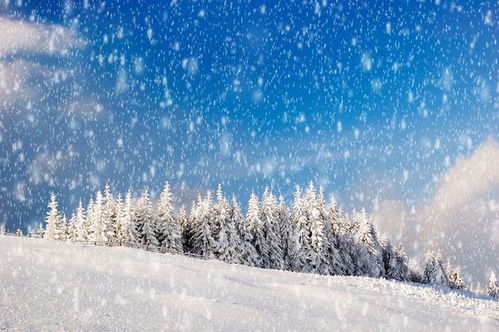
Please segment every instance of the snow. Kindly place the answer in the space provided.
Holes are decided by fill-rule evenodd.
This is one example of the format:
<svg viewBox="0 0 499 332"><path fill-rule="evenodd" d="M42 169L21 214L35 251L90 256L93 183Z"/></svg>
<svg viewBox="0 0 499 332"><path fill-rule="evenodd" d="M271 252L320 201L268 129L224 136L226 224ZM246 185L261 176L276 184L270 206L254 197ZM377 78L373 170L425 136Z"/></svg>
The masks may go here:
<svg viewBox="0 0 499 332"><path fill-rule="evenodd" d="M106 247L47 240L0 236L0 330L98 330L103 331L142 330L327 330L365 329L394 330L406 329L417 330L439 329L493 331L499 329L499 302L484 296L380 279L356 277L332 277L262 269L227 264L217 261L206 261L179 255L161 254L125 247Z"/></svg>

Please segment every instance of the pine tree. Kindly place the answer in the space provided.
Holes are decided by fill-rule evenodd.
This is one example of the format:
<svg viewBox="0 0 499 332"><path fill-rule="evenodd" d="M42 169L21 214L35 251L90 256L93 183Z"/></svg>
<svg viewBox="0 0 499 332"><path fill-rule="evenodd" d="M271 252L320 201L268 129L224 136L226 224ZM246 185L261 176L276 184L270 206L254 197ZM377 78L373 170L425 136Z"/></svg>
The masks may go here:
<svg viewBox="0 0 499 332"><path fill-rule="evenodd" d="M273 194L266 188L262 200L260 215L260 219L262 223L265 240L268 249L267 253L268 257L262 257L263 261L267 263L267 268L276 269L284 269L285 265L283 254L281 233L279 225L278 204Z"/></svg>
<svg viewBox="0 0 499 332"><path fill-rule="evenodd" d="M80 199L79 204L76 212L75 231L75 241L81 242L83 241L87 241L88 239L88 233L86 225L86 220L85 213L82 202Z"/></svg>
<svg viewBox="0 0 499 332"><path fill-rule="evenodd" d="M91 202L91 210L88 215L88 217L91 223L90 227L91 229L91 233L89 239L91 242L100 243L107 243L108 241L105 227L103 217L103 201L104 199L101 192L98 191L94 202Z"/></svg>
<svg viewBox="0 0 499 332"><path fill-rule="evenodd" d="M239 259L241 264L249 266L256 267L261 266L261 260L252 244L252 236L247 226L245 218L241 211L240 205L235 197L233 197L231 207L231 211L230 215L231 219L235 226L240 240L239 253Z"/></svg>
<svg viewBox="0 0 499 332"><path fill-rule="evenodd" d="M384 275L383 256L382 248L377 238L377 234L371 221L367 215L364 208L361 213L354 213L354 218L355 240L358 246L356 261L357 265L356 274L359 275L374 277L380 277Z"/></svg>
<svg viewBox="0 0 499 332"><path fill-rule="evenodd" d="M172 199L173 196L168 182L166 182L164 189L160 196L160 200L158 210L158 233L162 251L167 252L178 253L182 252L182 246L181 229L177 219L175 217L173 212Z"/></svg>
<svg viewBox="0 0 499 332"><path fill-rule="evenodd" d="M68 239L68 225L67 220L64 214L63 214L62 218L59 219L59 225L57 230L56 231L56 238L57 238L64 241Z"/></svg>
<svg viewBox="0 0 499 332"><path fill-rule="evenodd" d="M433 252L429 252L426 256L425 265L422 280L423 283L428 284L444 286L448 286L449 284L446 275L445 270L443 266L440 254Z"/></svg>
<svg viewBox="0 0 499 332"><path fill-rule="evenodd" d="M44 233L45 231L43 227L43 224L40 222L38 226L38 228L36 232L37 236L37 237L42 238L44 237ZM1 224L0 226L0 235L4 234L2 233Z"/></svg>
<svg viewBox="0 0 499 332"><path fill-rule="evenodd" d="M308 223L307 219L305 206L302 194L301 189L298 185L295 190L291 219L291 231L288 251L290 258L291 265L290 268L293 271L300 271L307 272L308 262L308 257L310 249L308 246L309 241L308 240L309 236L307 224Z"/></svg>
<svg viewBox="0 0 499 332"><path fill-rule="evenodd" d="M499 299L499 284L497 280L494 272L492 271L490 276L488 285L487 290L487 294L492 297L498 299Z"/></svg>
<svg viewBox="0 0 499 332"><path fill-rule="evenodd" d="M144 246L146 250L150 249L155 250L160 246L160 244L157 238L157 231L156 224L153 217L152 210L152 204L150 199L148 190L145 189L141 198L138 202L135 210L135 214L136 224L138 225L137 229L140 235L140 243Z"/></svg>
<svg viewBox="0 0 499 332"><path fill-rule="evenodd" d="M353 275L355 271L355 267L352 260L353 240L350 235L345 233L346 228L342 227L342 223L344 223L344 218L341 211L333 199L328 209L327 215L329 222L329 227L327 230L329 235L330 261L332 274L339 275Z"/></svg>
<svg viewBox="0 0 499 332"><path fill-rule="evenodd" d="M140 235L136 227L136 226L133 208L133 201L132 194L129 189L125 197L125 201L118 204L119 207L117 219L118 227L117 239L120 245L134 245L138 243L140 238Z"/></svg>
<svg viewBox="0 0 499 332"><path fill-rule="evenodd" d="M187 214L186 210L184 206L180 206L177 216L179 226L180 226L181 233L182 245L183 252L189 252L190 250L188 243L189 243L189 233L188 229L190 226L190 220Z"/></svg>
<svg viewBox="0 0 499 332"><path fill-rule="evenodd" d="M59 234L60 232L59 228L61 221L61 217L58 210L58 205L55 193L51 192L51 200L48 205L49 209L46 219L46 228L44 234L44 239L57 240L61 239Z"/></svg>
<svg viewBox="0 0 499 332"><path fill-rule="evenodd" d="M462 289L465 287L464 280L461 270L459 266L453 266L448 261L445 267L446 276L448 281L449 287L453 289Z"/></svg>
<svg viewBox="0 0 499 332"><path fill-rule="evenodd" d="M306 270L308 272L313 272L323 274L331 274L328 253L328 240L325 228L325 223L324 216L320 210L320 205L321 203L317 196L313 183L309 182L309 187L304 197L304 202L306 212L307 224L306 224L309 236L307 239L309 242L306 248L309 248L308 255L308 262Z"/></svg>
<svg viewBox="0 0 499 332"><path fill-rule="evenodd" d="M76 231L76 224L77 220L76 215L74 212L69 220L69 222L67 232L67 239L71 241L76 241L77 234Z"/></svg>
<svg viewBox="0 0 499 332"><path fill-rule="evenodd" d="M87 232L87 241L93 241L93 225L94 205L94 201L92 197L90 197L87 207L85 215L86 215L85 228Z"/></svg>
<svg viewBox="0 0 499 332"><path fill-rule="evenodd" d="M291 257L289 248L292 246L292 231L290 221L290 214L287 207L282 194L279 198L277 209L277 220L281 241L281 245L283 256L284 269L289 269L291 264Z"/></svg>
<svg viewBox="0 0 499 332"><path fill-rule="evenodd" d="M390 241L386 238L383 238L380 242L382 246L383 257L383 261L385 273L385 277L389 279L393 279L401 281L405 281L409 280L409 272L407 264L407 260L404 253L403 248L400 246L394 247Z"/></svg>
<svg viewBox="0 0 499 332"><path fill-rule="evenodd" d="M269 251L268 244L266 241L263 223L260 218L260 210L258 197L252 192L248 204L248 208L246 218L247 231L251 234L251 243L255 249L259 258L261 266L259 267L268 267L270 264L268 260L269 255Z"/></svg>
<svg viewBox="0 0 499 332"><path fill-rule="evenodd" d="M214 208L215 219L214 220L214 237L216 237L216 242L215 257L220 260L230 263L239 263L239 256L237 250L238 243L237 230L230 217L230 206L228 201L223 194L221 185L219 185L217 191L217 199Z"/></svg>
<svg viewBox="0 0 499 332"><path fill-rule="evenodd" d="M212 232L212 225L214 221L214 215L211 194L208 193L207 197L198 204L192 214L192 227L193 225L191 241L192 253L207 259L211 259L215 257L215 252L217 245Z"/></svg>
<svg viewBox="0 0 499 332"><path fill-rule="evenodd" d="M107 242L112 244L117 242L116 232L117 224L116 220L117 220L117 211L116 203L111 192L110 186L106 182L104 193L104 201L102 207L102 223L104 228L104 232L107 239Z"/></svg>

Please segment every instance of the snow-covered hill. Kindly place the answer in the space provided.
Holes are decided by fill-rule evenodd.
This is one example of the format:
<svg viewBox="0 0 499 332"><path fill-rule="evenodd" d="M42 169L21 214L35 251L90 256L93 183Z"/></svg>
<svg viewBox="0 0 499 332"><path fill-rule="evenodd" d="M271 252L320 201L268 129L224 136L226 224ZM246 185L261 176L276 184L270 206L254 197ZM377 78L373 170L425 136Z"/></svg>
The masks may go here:
<svg viewBox="0 0 499 332"><path fill-rule="evenodd" d="M205 261L178 255L165 255L122 247L102 247L54 241L2 236L0 240L0 330L36 330L46 331L69 330L119 331L124 330L301 330L343 330L347 329L388 330L408 329L415 330L448 328L452 330L499 331L499 302L470 294L384 280L355 277L333 277L266 270L226 264L218 261Z"/></svg>

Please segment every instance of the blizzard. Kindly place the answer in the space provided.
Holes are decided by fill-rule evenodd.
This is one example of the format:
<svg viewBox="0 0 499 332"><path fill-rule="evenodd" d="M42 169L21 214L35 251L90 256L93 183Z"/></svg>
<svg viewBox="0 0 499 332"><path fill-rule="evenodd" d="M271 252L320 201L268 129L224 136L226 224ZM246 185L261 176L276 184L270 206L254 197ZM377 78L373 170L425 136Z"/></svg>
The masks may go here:
<svg viewBox="0 0 499 332"><path fill-rule="evenodd" d="M0 330L34 330L38 331L83 330L103 331L170 330L192 331L197 330L227 331L262 330L292 331L315 330L443 330L499 331L499 302L490 297L469 292L376 278L331 276L262 269L224 263L216 260L202 260L182 255L162 254L124 247L111 247L69 242L7 236L0 236Z"/></svg>

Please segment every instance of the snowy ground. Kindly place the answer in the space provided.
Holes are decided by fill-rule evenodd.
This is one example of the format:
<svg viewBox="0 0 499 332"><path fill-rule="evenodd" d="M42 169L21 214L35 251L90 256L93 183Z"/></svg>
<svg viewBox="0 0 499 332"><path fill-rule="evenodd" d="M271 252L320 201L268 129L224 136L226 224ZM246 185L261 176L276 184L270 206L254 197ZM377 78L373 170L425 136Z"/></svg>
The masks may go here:
<svg viewBox="0 0 499 332"><path fill-rule="evenodd" d="M0 330L39 330L46 331L69 330L215 330L322 330L326 331L343 329L398 330L402 328L414 330L437 329L499 331L499 302L486 297L478 298L469 293L443 292L427 287L368 278L344 277L331 277L265 270L225 264L217 261L205 261L182 256L164 255L123 247L104 247L43 240L0 236Z"/></svg>

